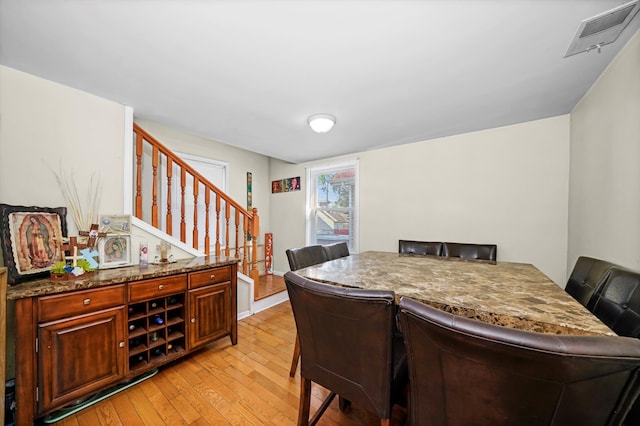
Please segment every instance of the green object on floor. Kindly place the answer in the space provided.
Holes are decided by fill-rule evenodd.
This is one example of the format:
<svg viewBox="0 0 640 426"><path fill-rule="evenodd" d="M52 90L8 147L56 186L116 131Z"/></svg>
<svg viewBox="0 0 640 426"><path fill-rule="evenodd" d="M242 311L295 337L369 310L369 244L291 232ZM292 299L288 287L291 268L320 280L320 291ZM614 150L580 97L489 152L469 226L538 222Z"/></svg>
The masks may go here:
<svg viewBox="0 0 640 426"><path fill-rule="evenodd" d="M57 422L79 411L115 394L139 383L157 374L159 369L155 369L151 371L126 382L119 384L113 387L97 393L89 397L89 398L63 408L46 416L43 420L45 424L49 424Z"/></svg>

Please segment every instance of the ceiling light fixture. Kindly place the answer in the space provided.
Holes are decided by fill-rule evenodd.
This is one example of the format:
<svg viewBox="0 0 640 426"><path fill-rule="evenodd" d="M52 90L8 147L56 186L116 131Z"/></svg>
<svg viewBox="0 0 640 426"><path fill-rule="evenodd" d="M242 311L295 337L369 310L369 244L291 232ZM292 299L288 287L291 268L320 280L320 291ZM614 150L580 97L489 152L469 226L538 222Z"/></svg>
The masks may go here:
<svg viewBox="0 0 640 426"><path fill-rule="evenodd" d="M309 117L308 120L309 125L312 129L314 131L318 133L327 133L332 129L335 124L336 120L334 116L327 114L317 114Z"/></svg>

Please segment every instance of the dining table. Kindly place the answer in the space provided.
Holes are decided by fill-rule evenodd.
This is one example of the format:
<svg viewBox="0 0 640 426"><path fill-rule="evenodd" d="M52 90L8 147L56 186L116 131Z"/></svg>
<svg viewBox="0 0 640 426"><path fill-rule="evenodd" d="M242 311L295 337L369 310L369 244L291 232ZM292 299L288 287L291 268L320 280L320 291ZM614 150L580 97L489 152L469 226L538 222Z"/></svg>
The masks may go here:
<svg viewBox="0 0 640 426"><path fill-rule="evenodd" d="M401 297L409 297L447 312L497 325L541 333L583 335L616 335L612 330L532 264L498 261L469 260L451 257L411 255L377 251L369 251L358 254L354 254L295 271L301 275L312 280L344 287L394 291L397 303Z"/></svg>

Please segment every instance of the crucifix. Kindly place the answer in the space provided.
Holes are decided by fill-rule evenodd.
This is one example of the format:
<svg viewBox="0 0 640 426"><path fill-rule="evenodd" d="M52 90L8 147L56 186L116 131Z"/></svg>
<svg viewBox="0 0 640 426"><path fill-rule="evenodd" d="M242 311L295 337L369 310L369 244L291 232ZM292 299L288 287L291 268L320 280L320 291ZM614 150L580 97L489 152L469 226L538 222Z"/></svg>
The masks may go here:
<svg viewBox="0 0 640 426"><path fill-rule="evenodd" d="M73 236L74 237L69 237L69 242L61 245L61 249L63 256L63 260L72 259L71 255L72 256L77 256L78 249L82 249L86 247L86 245L82 244L77 241L77 237ZM74 267L77 260L77 257L74 261ZM65 254L69 251L69 255Z"/></svg>
<svg viewBox="0 0 640 426"><path fill-rule="evenodd" d="M88 239L86 247L93 249L95 246L96 241L98 237L103 237L107 235L105 232L99 232L98 230L99 224L92 224L89 231L79 231L79 234L83 236L88 236Z"/></svg>
<svg viewBox="0 0 640 426"><path fill-rule="evenodd" d="M78 246L74 246L73 249L73 255L66 256L66 259L72 260L72 266L75 267L77 266L77 260L82 259L85 257L82 255L79 256L78 253Z"/></svg>

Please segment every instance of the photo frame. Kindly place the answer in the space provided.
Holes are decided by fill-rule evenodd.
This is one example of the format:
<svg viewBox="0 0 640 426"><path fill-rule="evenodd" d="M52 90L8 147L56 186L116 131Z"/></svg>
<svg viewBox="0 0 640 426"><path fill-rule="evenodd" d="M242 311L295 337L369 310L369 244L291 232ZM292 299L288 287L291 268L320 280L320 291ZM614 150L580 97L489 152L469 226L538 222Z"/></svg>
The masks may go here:
<svg viewBox="0 0 640 426"><path fill-rule="evenodd" d="M48 276L51 268L57 261L62 260L62 239L67 236L66 215L68 210L64 207L50 208L46 207L0 204L0 241L3 261L8 271L8 284L12 285L25 281Z"/></svg>
<svg viewBox="0 0 640 426"><path fill-rule="evenodd" d="M99 227L100 231L109 234L127 234L131 233L131 215L100 215L99 220Z"/></svg>
<svg viewBox="0 0 640 426"><path fill-rule="evenodd" d="M272 193L276 193L298 191L301 189L300 181L300 177L299 176L293 177L277 180L272 181Z"/></svg>
<svg viewBox="0 0 640 426"><path fill-rule="evenodd" d="M109 234L99 240L98 246L99 258L99 269L104 269L127 266L131 265L132 254L131 249L131 236L123 234Z"/></svg>

